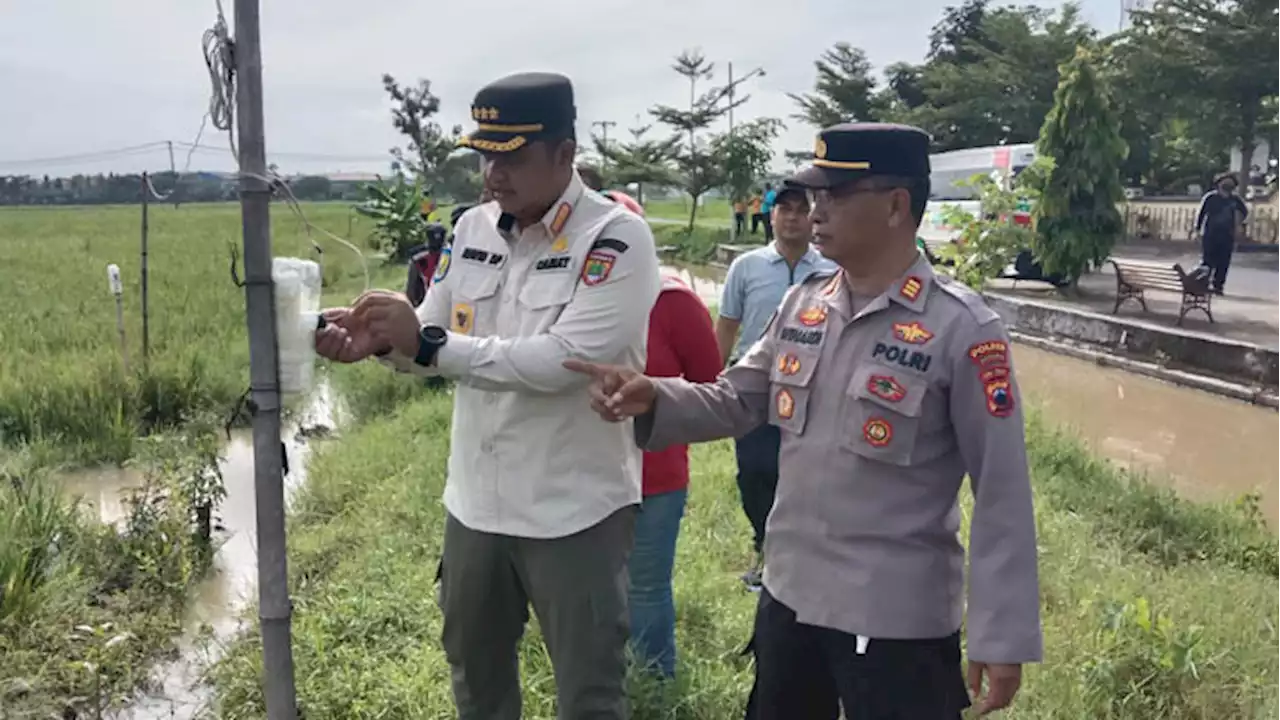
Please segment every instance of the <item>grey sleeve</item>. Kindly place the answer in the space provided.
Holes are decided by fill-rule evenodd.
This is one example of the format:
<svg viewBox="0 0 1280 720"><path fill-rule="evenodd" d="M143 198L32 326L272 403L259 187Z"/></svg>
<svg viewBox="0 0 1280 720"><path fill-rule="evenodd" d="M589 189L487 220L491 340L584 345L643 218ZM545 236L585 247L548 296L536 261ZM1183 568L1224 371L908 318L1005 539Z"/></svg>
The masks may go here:
<svg viewBox="0 0 1280 720"><path fill-rule="evenodd" d="M713 383L692 383L682 378L655 378L657 396L653 411L635 419L635 434L637 445L644 450L655 451L672 445L687 444L743 435L756 427L766 419L769 405L769 385L774 353L774 320L771 320L763 336L736 365L729 368Z"/></svg>
<svg viewBox="0 0 1280 720"><path fill-rule="evenodd" d="M970 562L966 633L969 659L976 661L1003 664L1039 662L1043 657L1035 518L1027 458L1021 400L1011 362L1008 335L997 319L981 324L971 321L957 334L952 350L951 419L974 496L969 543Z"/></svg>

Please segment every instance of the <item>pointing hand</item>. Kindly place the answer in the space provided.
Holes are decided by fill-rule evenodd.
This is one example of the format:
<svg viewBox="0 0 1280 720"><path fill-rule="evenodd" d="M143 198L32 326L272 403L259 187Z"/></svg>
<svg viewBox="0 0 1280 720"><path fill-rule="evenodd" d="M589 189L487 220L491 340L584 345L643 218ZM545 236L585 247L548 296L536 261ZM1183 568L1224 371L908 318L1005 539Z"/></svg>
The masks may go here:
<svg viewBox="0 0 1280 720"><path fill-rule="evenodd" d="M646 376L626 367L592 363L573 359L564 361L563 365L566 369L592 376L592 381L588 387L592 408L606 421L615 422L646 413L652 409L656 396L656 389L652 380Z"/></svg>

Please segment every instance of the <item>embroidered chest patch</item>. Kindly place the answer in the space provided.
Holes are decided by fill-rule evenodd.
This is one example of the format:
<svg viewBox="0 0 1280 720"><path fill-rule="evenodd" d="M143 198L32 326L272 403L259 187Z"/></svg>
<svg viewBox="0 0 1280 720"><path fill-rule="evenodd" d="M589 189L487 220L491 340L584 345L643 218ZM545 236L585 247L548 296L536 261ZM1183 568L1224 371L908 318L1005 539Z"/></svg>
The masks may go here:
<svg viewBox="0 0 1280 720"><path fill-rule="evenodd" d="M864 424L863 429L863 436L867 443L875 447L885 447L891 442L893 435L893 430L892 426L886 419L878 417L869 418Z"/></svg>
<svg viewBox="0 0 1280 720"><path fill-rule="evenodd" d="M890 375L878 375L870 376L867 382L866 388L868 392L875 396L892 403L900 402L907 395L907 390L897 379Z"/></svg>

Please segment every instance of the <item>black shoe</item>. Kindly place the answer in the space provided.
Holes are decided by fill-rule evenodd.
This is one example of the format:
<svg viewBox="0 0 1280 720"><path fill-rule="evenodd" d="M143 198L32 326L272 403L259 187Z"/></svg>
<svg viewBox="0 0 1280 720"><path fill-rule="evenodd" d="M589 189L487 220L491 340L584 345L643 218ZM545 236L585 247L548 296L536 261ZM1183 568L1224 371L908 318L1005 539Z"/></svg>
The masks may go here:
<svg viewBox="0 0 1280 720"><path fill-rule="evenodd" d="M1223 288L1213 288L1211 291L1213 295L1221 296L1225 295Z"/></svg>
<svg viewBox="0 0 1280 720"><path fill-rule="evenodd" d="M762 575L762 569L752 568L743 574L741 578L747 588L751 592L758 592L763 588Z"/></svg>

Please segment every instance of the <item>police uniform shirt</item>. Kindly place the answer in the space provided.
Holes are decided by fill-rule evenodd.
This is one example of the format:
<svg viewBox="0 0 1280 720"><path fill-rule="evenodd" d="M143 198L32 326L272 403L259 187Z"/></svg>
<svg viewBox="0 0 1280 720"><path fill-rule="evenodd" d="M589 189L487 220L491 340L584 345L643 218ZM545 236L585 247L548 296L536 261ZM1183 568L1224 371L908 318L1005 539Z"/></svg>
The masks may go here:
<svg viewBox="0 0 1280 720"><path fill-rule="evenodd" d="M585 529L641 498L641 454L633 441L630 423L602 424L585 399L586 377L561 367L568 357L644 370L648 316L661 286L652 232L642 219L584 187L576 173L564 193L540 222L520 231L493 201L476 207L460 218L452 248L447 250L418 314L420 321L448 328L448 339L430 369L394 353L384 360L404 371L456 378L451 450L444 502L449 512L469 528L484 532L539 538L562 537Z"/></svg>
<svg viewBox="0 0 1280 720"><path fill-rule="evenodd" d="M636 440L646 449L742 434L765 420L782 429L777 499L767 522L764 583L770 593L796 613L797 621L874 638L938 638L957 631L963 616L964 552L959 540L958 489L967 470L975 497L971 527L967 636L969 658L992 663L1029 663L1041 659L1036 539L1022 417L1006 332L997 316L975 292L940 275L921 257L888 291L856 310L840 273L819 273L789 292L761 340L715 384L695 385L680 379L660 379L654 412L636 419Z"/></svg>

